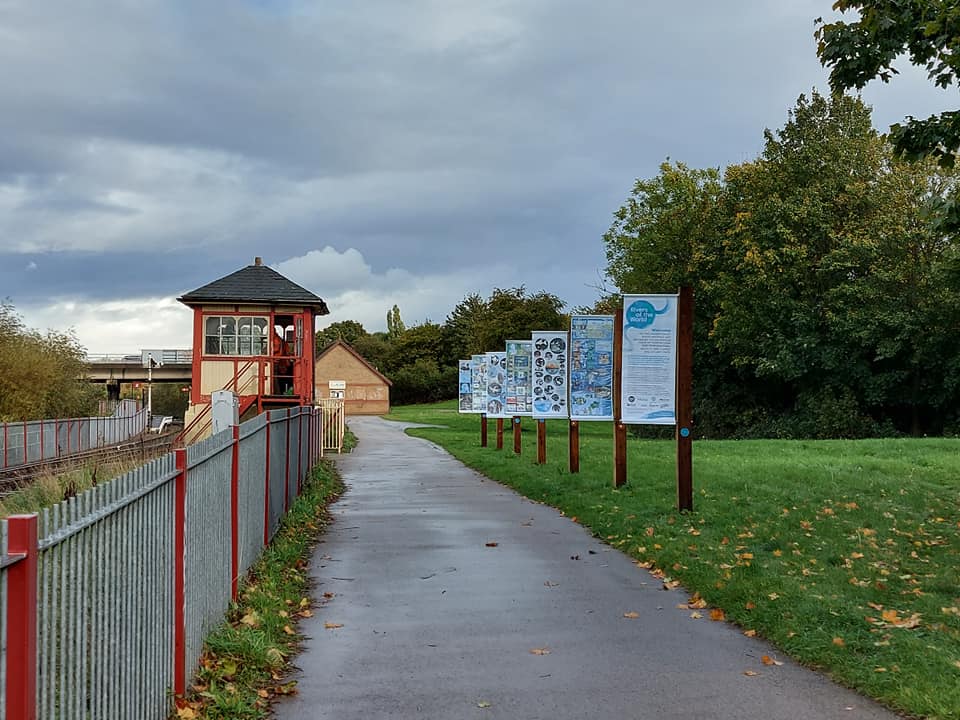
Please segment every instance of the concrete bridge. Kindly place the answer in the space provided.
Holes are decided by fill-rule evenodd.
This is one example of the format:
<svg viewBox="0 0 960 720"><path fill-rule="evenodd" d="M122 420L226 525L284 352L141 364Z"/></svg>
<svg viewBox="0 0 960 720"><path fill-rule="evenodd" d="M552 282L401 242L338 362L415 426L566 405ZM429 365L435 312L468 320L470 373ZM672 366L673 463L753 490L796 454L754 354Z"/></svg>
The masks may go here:
<svg viewBox="0 0 960 720"><path fill-rule="evenodd" d="M166 349L162 350L144 350L139 354L87 354L87 380L96 383L106 383L109 396L119 398L120 383L147 382L174 382L188 384L192 383L192 349Z"/></svg>

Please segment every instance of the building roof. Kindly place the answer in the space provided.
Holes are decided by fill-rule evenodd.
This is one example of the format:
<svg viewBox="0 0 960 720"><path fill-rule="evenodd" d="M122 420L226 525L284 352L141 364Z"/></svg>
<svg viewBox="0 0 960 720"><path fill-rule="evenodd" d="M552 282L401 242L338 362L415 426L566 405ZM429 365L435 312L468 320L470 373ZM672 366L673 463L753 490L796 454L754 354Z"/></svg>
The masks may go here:
<svg viewBox="0 0 960 720"><path fill-rule="evenodd" d="M341 347L354 357L381 379L389 386L393 384L391 380L385 376L375 367L361 355L348 343L341 339L337 339L324 348L316 357L315 364L317 363L336 348Z"/></svg>
<svg viewBox="0 0 960 720"><path fill-rule="evenodd" d="M188 306L193 306L208 303L252 303L276 305L295 305L315 308L318 315L327 315L329 311L324 301L316 295L288 279L276 271L262 264L260 258L256 258L254 263L199 288L185 294L177 299Z"/></svg>

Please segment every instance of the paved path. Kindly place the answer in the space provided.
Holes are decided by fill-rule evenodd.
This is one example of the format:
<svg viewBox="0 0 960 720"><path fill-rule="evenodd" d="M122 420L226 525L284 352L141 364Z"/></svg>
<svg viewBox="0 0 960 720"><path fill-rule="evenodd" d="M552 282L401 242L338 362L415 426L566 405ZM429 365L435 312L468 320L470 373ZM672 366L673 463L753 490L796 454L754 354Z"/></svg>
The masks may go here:
<svg viewBox="0 0 960 720"><path fill-rule="evenodd" d="M309 638L299 659L299 694L277 705L278 720L411 718L550 719L701 718L705 720L791 720L895 718L873 703L789 662L779 667L763 667L759 659L766 654L782 659L780 653L724 623L692 619L675 605L687 599L678 591L662 591L662 584L624 555L594 540L576 523L470 471L433 444L404 435L401 426L374 418L351 419L350 426L360 439L359 449L339 462L349 490L333 508L335 519L311 564L317 592L336 595L300 626ZM533 648L549 648L549 655L531 654ZM342 623L342 629L324 629L324 623ZM638 619L624 619L625 612L638 612Z"/></svg>

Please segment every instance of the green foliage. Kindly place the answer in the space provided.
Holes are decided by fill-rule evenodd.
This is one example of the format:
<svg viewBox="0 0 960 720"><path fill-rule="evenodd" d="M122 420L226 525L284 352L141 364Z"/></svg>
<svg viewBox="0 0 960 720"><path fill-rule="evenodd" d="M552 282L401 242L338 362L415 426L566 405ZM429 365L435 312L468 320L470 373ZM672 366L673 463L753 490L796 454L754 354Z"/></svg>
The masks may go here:
<svg viewBox="0 0 960 720"><path fill-rule="evenodd" d="M393 384L391 391L391 402L398 405L431 402L457 396L457 366L448 366L441 369L434 360L422 358L400 368L389 376Z"/></svg>
<svg viewBox="0 0 960 720"><path fill-rule="evenodd" d="M171 416L182 420L188 405L189 394L182 391L182 386L178 383L167 382L159 383L154 382L152 389L152 409L154 415Z"/></svg>
<svg viewBox="0 0 960 720"><path fill-rule="evenodd" d="M330 344L338 340L342 340L353 346L357 340L368 335L362 324L353 320L346 320L332 323L322 330L318 331L316 335L315 343L317 351L320 352Z"/></svg>
<svg viewBox="0 0 960 720"><path fill-rule="evenodd" d="M478 293L473 293L466 296L451 312L447 317L443 327L444 333L444 342L450 354L454 361L484 352L488 349L480 345L477 335L477 324L487 310L487 304Z"/></svg>
<svg viewBox="0 0 960 720"><path fill-rule="evenodd" d="M86 374L85 351L73 334L50 331L44 334L26 327L12 305L7 302L0 302L0 421L6 421L93 415L96 410L97 389L83 379Z"/></svg>
<svg viewBox="0 0 960 720"><path fill-rule="evenodd" d="M960 284L956 283L957 245L940 231L934 217L938 203L956 192L957 175L930 162L911 164L897 160L888 144L873 130L868 108L858 99L840 95L828 98L815 93L800 97L783 129L766 133L764 151L756 160L727 168L722 180L717 172L664 164L657 178L639 181L606 235L608 273L624 291L671 291L683 283L695 287L695 416L699 432L705 436L852 437L898 432L941 432L960 399L960 348L953 330L960 319Z"/></svg>
<svg viewBox="0 0 960 720"><path fill-rule="evenodd" d="M390 311L389 310L386 317L387 329L387 333L390 338L394 339L404 332L406 328L401 318L399 307L395 304Z"/></svg>
<svg viewBox="0 0 960 720"><path fill-rule="evenodd" d="M495 289L487 301L484 310L478 313L473 326L474 339L472 347L480 348L479 352L485 352L504 348L507 340L529 338L532 331L539 330L562 330L568 327L568 321L561 311L565 304L559 297L544 291L528 294L525 288L521 287L509 289Z"/></svg>
<svg viewBox="0 0 960 720"><path fill-rule="evenodd" d="M897 70L892 64L905 53L913 64L925 67L930 81L943 89L956 83L960 75L960 8L954 0L838 0L833 7L841 12L857 11L860 17L854 22L841 21L826 23L818 19L818 54L823 65L830 68L830 83L835 92L862 88L874 78L888 83ZM891 127L891 137L896 153L908 159L936 158L943 167L953 167L960 144L960 111L948 111L923 120L908 117L905 123Z"/></svg>

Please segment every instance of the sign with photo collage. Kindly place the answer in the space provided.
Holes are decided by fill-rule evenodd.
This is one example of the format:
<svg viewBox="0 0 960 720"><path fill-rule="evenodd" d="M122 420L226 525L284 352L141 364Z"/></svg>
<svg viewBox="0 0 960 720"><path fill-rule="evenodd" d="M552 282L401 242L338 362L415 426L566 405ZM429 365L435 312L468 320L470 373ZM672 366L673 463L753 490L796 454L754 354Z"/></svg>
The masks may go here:
<svg viewBox="0 0 960 720"><path fill-rule="evenodd" d="M624 295L621 401L621 414L623 422L640 424L669 425L676 423L677 318L678 295Z"/></svg>
<svg viewBox="0 0 960 720"><path fill-rule="evenodd" d="M532 340L507 340L505 344L506 350L506 399L505 403L506 413L511 416L528 416L532 414L531 386L532 372Z"/></svg>
<svg viewBox="0 0 960 720"><path fill-rule="evenodd" d="M473 398L472 405L472 413L486 413L486 354L471 355L471 369Z"/></svg>
<svg viewBox="0 0 960 720"><path fill-rule="evenodd" d="M613 420L613 368L614 316L574 315L571 319L570 348L570 420L587 421Z"/></svg>
<svg viewBox="0 0 960 720"><path fill-rule="evenodd" d="M472 360L458 360L458 413L473 413L473 394L471 364Z"/></svg>
<svg viewBox="0 0 960 720"><path fill-rule="evenodd" d="M486 353L486 412L488 417L497 418L507 418L512 416L506 411L506 352L502 351Z"/></svg>
<svg viewBox="0 0 960 720"><path fill-rule="evenodd" d="M569 376L568 353L569 338L566 332L538 331L532 333L533 353L533 416L540 419L555 418L565 418L569 416L568 394Z"/></svg>

